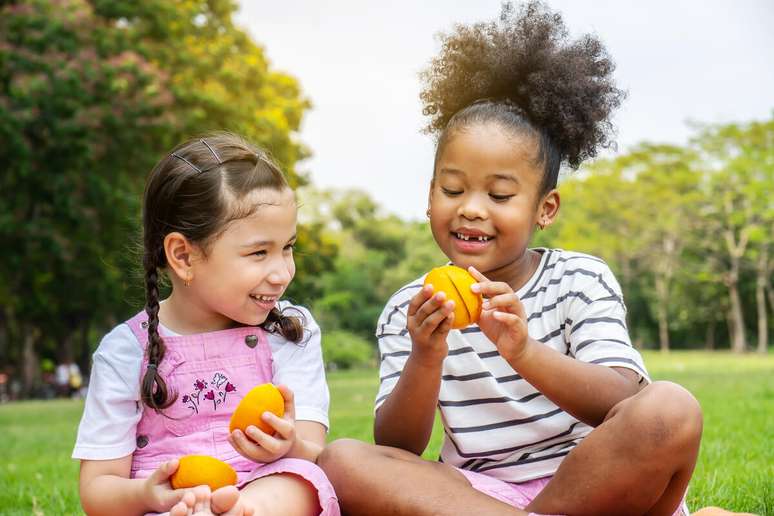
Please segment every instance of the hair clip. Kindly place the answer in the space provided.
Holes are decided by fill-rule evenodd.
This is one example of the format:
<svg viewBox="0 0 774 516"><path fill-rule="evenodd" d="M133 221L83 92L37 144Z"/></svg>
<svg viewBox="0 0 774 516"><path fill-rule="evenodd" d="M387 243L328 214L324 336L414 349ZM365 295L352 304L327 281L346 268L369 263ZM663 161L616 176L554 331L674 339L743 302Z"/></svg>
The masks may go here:
<svg viewBox="0 0 774 516"><path fill-rule="evenodd" d="M223 163L221 159L217 153L214 150L204 139L200 139L200 142L206 146L213 155L220 166Z"/></svg>
<svg viewBox="0 0 774 516"><path fill-rule="evenodd" d="M181 156L176 153L172 153L171 156L176 158L186 163L187 164L197 172L200 173L203 171L198 167L185 158Z"/></svg>

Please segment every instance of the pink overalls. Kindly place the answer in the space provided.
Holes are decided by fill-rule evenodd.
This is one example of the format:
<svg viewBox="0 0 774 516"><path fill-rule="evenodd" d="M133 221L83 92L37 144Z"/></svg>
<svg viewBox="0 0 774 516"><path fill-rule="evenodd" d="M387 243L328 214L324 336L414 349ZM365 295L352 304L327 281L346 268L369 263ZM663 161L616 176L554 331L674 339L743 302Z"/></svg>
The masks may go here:
<svg viewBox="0 0 774 516"><path fill-rule="evenodd" d="M292 473L305 479L317 489L322 516L339 516L340 510L333 488L322 470L313 463L302 459L284 458L268 464L256 463L239 455L227 441L230 416L243 396L254 386L272 381L272 357L265 331L257 327L244 327L200 334L181 336L163 336L167 351L157 370L166 382L170 393L177 393L176 401L162 415L144 406L142 416L136 431L137 446L133 456L131 475L134 479L147 477L164 462L188 454L209 455L228 463L237 471L239 488L258 478L278 473ZM141 312L126 322L145 351L147 344L147 314ZM148 367L145 357L140 371L143 375Z"/></svg>

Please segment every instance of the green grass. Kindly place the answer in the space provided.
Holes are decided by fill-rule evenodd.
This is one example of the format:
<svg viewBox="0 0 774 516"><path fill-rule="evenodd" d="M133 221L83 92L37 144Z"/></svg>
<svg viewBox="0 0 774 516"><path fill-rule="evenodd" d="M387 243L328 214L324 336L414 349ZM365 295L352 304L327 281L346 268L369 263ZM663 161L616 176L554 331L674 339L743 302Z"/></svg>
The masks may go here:
<svg viewBox="0 0 774 516"><path fill-rule="evenodd" d="M688 501L692 508L714 505L737 511L745 511L763 515L774 513L774 356L745 355L737 356L722 353L674 352L665 356L655 353L645 353L645 360L654 379L668 379L682 384L698 398L704 410L705 424L700 458L689 491ZM0 441L0 514L79 514L80 510L77 493L77 462L69 459L82 407L80 401L58 400L25 402L0 405L0 429L3 437ZM339 371L328 376L332 395L331 416L332 428L330 438L351 437L371 442L372 405L378 382L376 371ZM425 457L436 458L440 447L442 434L437 423Z"/></svg>

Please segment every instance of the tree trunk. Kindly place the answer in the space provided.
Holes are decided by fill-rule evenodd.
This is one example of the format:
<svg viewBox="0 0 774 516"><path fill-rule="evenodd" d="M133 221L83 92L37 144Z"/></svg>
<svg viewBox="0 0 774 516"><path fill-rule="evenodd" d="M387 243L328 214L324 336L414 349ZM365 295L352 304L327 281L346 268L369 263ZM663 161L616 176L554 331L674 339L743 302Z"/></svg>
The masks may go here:
<svg viewBox="0 0 774 516"><path fill-rule="evenodd" d="M40 331L36 327L26 326L23 336L23 341L22 360L20 366L22 373L22 397L29 397L34 391L35 387L39 386L41 378L40 373L40 366L37 354L35 349L37 341L40 335Z"/></svg>
<svg viewBox="0 0 774 516"><path fill-rule="evenodd" d="M729 293L731 305L731 320L733 331L731 346L732 351L736 353L743 353L746 349L746 340L743 315L741 302L738 290L738 282L735 280L729 284Z"/></svg>
<svg viewBox="0 0 774 516"><path fill-rule="evenodd" d="M705 340L705 349L711 351L715 351L715 319L711 318L707 325L706 335Z"/></svg>
<svg viewBox="0 0 774 516"><path fill-rule="evenodd" d="M660 350L663 352L669 352L670 347L668 323L668 287L667 281L663 278L657 277L655 282L657 297L657 314L659 333L659 338Z"/></svg>
<svg viewBox="0 0 774 516"><path fill-rule="evenodd" d="M766 303L765 288L767 283L768 271L768 248L764 245L759 257L756 269L756 298L758 326L758 338L757 351L760 353L766 353L768 348L768 325Z"/></svg>

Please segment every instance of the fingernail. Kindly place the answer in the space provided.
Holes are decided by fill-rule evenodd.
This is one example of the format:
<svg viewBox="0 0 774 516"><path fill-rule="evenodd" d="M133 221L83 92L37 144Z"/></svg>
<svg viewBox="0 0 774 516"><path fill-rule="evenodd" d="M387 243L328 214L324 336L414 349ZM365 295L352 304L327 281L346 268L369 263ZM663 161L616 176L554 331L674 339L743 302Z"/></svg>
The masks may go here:
<svg viewBox="0 0 774 516"><path fill-rule="evenodd" d="M482 309L487 310L490 308L490 305L489 301L484 301L482 304Z"/></svg>
<svg viewBox="0 0 774 516"><path fill-rule="evenodd" d="M471 290L475 293L479 293L481 288L479 283L475 283L471 285Z"/></svg>

